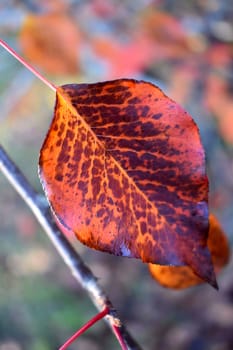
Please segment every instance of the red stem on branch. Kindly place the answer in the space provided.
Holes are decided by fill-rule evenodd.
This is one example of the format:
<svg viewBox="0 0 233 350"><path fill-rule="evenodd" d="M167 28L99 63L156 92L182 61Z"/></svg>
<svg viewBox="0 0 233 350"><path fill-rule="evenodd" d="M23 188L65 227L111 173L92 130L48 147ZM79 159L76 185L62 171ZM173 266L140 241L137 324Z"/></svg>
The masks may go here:
<svg viewBox="0 0 233 350"><path fill-rule="evenodd" d="M108 307L107 307L102 311L100 312L96 315L84 325L72 336L65 342L65 344L60 347L59 350L66 350L68 347L70 345L82 334L91 327L97 322L106 316L109 312L110 311ZM124 350L126 350L125 349L121 348ZM126 349L127 350L127 347Z"/></svg>
<svg viewBox="0 0 233 350"><path fill-rule="evenodd" d="M122 333L120 332L120 328L118 326L114 325L113 324L112 328L115 335L122 349L123 350L128 350L128 348L125 342L124 341L123 336L122 338Z"/></svg>

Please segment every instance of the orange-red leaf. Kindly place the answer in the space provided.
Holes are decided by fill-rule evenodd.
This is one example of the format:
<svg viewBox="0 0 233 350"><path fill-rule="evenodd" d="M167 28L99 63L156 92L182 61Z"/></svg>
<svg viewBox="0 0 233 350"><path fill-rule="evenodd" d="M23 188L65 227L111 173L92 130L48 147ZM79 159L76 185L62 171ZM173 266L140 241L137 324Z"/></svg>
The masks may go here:
<svg viewBox="0 0 233 350"><path fill-rule="evenodd" d="M123 44L119 42L113 40L113 38L101 37L95 37L92 43L95 53L108 63L107 76L110 77L114 77L114 78L136 74L139 72L151 62L154 50L152 42L145 37L147 36L137 35L129 42ZM137 48L140 47L140 50ZM130 60L127 58L130 57Z"/></svg>
<svg viewBox="0 0 233 350"><path fill-rule="evenodd" d="M190 287L204 282L197 275L196 276L190 267L186 266L179 267L171 266L164 266L152 264L149 264L149 269L153 277L162 285L169 288L180 289ZM229 257L229 248L228 244L227 239L218 222L216 218L212 215L210 215L210 222L209 235L207 243L210 251L215 271L217 273L228 263Z"/></svg>
<svg viewBox="0 0 233 350"><path fill-rule="evenodd" d="M74 74L78 72L78 55L77 55L80 44L80 35L76 26L67 15L60 13L50 13L52 14L34 15L28 15L22 28L20 35L20 43L25 57L32 62L43 68L46 71L53 74Z"/></svg>
<svg viewBox="0 0 233 350"><path fill-rule="evenodd" d="M61 226L66 230L73 231L81 242L93 248L115 254L129 257L140 258L144 261L163 265L190 266L195 273L203 279L215 285L215 276L207 244L208 228L208 182L205 171L204 151L201 143L197 126L189 115L178 105L166 96L158 87L146 82L124 79L114 81L92 84L68 85L58 88L54 118L42 148L40 158L40 176L48 198Z"/></svg>

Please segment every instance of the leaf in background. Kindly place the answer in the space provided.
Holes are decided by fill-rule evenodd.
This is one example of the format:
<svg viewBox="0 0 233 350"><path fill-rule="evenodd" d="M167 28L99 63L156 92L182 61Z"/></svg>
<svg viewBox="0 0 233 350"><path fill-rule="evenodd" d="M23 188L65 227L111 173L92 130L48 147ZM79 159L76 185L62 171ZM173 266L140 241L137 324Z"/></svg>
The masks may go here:
<svg viewBox="0 0 233 350"><path fill-rule="evenodd" d="M140 35L134 35L129 42L123 43L117 40L113 37L97 37L93 38L92 43L92 47L94 51L97 56L101 57L101 59L107 63L107 78L118 78L123 76L127 76L134 75L139 73L146 67L150 64L153 57L153 53L154 49L151 41L146 38L148 37L138 34ZM130 57L130 60L127 58ZM138 49L140 46L140 50Z"/></svg>
<svg viewBox="0 0 233 350"><path fill-rule="evenodd" d="M185 57L189 54L192 47L188 33L182 25L180 21L170 14L159 10L154 7L150 6L143 13L139 19L139 26L140 30L147 38L152 40L152 46L154 50L154 58L155 60L167 58L172 58L177 59Z"/></svg>
<svg viewBox="0 0 233 350"><path fill-rule="evenodd" d="M53 14L37 15L29 15L26 19L20 34L20 42L24 56L31 62L39 66L48 73L53 74L76 74L78 71L78 52L80 44L80 35L76 25L69 17L64 14L58 13Z"/></svg>
<svg viewBox="0 0 233 350"><path fill-rule="evenodd" d="M169 96L173 99L178 103L182 105L186 104L187 106L189 101L192 94L193 89L198 77L197 74L197 69L195 65L195 64L189 62L187 63L182 62L182 63L176 66L171 72L171 79L170 77L168 84L168 88L167 86Z"/></svg>
<svg viewBox="0 0 233 350"><path fill-rule="evenodd" d="M233 55L232 50L229 46L225 45L214 45L209 51L207 57L207 63L209 66L208 74L206 76L206 80L204 96L204 101L207 108L211 113L216 120L218 129L221 136L226 143L233 145L233 125L232 121L233 111L232 88L231 76L232 68L232 63Z"/></svg>
<svg viewBox="0 0 233 350"><path fill-rule="evenodd" d="M158 87L146 82L123 79L114 81L92 84L68 85L58 88L54 118L40 153L40 176L43 186L60 226L75 233L79 240L90 247L117 255L139 258L144 262L180 266L187 265L204 280L216 286L215 276L207 244L208 228L208 181L205 171L205 157L197 126L189 115L177 104L166 96Z"/></svg>
<svg viewBox="0 0 233 350"><path fill-rule="evenodd" d="M169 266L163 266L159 265L149 264L149 269L152 275L162 286L170 288L179 289L187 288L195 285L203 283L203 280L198 277L192 270L190 267L186 266L179 267ZM210 251L215 271L217 273L228 263L229 259L229 248L228 244L227 239L218 222L216 218L211 214L210 215L209 219L210 223L209 234L207 244Z"/></svg>

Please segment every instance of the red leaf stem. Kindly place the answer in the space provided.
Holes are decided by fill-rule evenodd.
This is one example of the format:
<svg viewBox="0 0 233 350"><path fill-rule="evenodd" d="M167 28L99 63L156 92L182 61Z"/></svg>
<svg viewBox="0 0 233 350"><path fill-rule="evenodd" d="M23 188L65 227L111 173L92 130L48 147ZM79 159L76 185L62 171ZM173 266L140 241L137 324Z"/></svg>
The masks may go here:
<svg viewBox="0 0 233 350"><path fill-rule="evenodd" d="M91 327L97 322L106 316L109 312L109 308L107 307L106 306L103 310L96 315L79 329L78 331L65 342L65 344L60 347L59 350L66 350L68 347L70 345L82 334ZM117 338L121 344L119 337L116 333L114 328L114 333L116 334ZM125 350L126 349L124 348L121 349Z"/></svg>
<svg viewBox="0 0 233 350"><path fill-rule="evenodd" d="M17 53L10 47L9 47L7 43L0 39L0 45L5 49L14 57L23 65L29 70L44 83L51 89L56 93L57 87L50 82L44 77L34 68L28 63Z"/></svg>

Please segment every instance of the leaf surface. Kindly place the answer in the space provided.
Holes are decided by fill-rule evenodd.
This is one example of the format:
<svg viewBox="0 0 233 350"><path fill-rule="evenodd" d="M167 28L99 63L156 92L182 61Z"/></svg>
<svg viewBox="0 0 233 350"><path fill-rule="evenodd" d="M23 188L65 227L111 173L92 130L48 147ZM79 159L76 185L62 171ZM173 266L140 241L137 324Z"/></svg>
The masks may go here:
<svg viewBox="0 0 233 350"><path fill-rule="evenodd" d="M90 247L117 255L138 258L145 262L166 265L183 266L188 265L201 278L215 286L215 276L207 244L208 228L208 182L205 171L205 157L197 126L189 115L180 106L170 99L157 87L150 83L125 79L93 84L71 84L58 88L54 117L40 154L40 175L44 188L53 210L64 230L74 232L79 240Z"/></svg>
<svg viewBox="0 0 233 350"><path fill-rule="evenodd" d="M179 267L169 266L163 266L159 265L149 264L149 269L152 275L159 283L165 287L169 288L180 289L186 288L203 283L203 280L198 277L192 270L190 267L186 266ZM220 225L216 218L210 213L210 223L209 234L207 243L210 251L215 271L217 274L228 262L230 253L227 238L222 230Z"/></svg>

